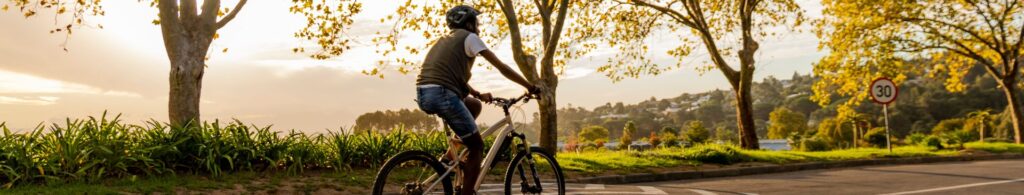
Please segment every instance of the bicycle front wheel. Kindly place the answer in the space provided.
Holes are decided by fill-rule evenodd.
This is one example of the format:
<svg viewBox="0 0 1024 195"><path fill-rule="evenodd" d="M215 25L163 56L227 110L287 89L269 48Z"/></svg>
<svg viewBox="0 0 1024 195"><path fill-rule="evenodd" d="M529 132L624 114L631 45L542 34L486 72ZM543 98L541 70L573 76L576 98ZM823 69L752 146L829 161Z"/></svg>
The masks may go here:
<svg viewBox="0 0 1024 195"><path fill-rule="evenodd" d="M565 183L561 168L553 156L538 147L532 147L531 152L519 151L516 155L509 163L509 167L506 171L504 188L505 194L565 194Z"/></svg>
<svg viewBox="0 0 1024 195"><path fill-rule="evenodd" d="M428 153L420 151L406 151L398 154L387 161L378 173L375 180L372 194L377 195L409 195L432 194L453 194L453 189L450 177L440 177L445 171L444 166L433 158Z"/></svg>

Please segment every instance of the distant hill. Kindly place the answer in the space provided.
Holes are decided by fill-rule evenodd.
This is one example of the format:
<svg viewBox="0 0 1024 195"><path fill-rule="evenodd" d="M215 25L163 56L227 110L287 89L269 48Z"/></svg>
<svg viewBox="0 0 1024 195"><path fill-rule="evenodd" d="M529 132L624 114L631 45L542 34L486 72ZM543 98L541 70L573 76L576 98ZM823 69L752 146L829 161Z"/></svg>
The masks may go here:
<svg viewBox="0 0 1024 195"><path fill-rule="evenodd" d="M633 121L638 128L634 138L646 137L653 131L659 131L663 128L684 129L681 125L693 120L700 121L712 131L712 135L736 135L735 98L730 90L714 90L701 93L685 93L676 97L661 99L654 98L631 104L620 102L610 103L590 109L569 105L558 110L560 139L577 134L580 129L594 125L600 125L610 130L610 140L618 139L626 122ZM928 133L939 121L966 116L968 112L984 109L991 109L995 112L1003 112L1006 102L993 79L976 70L967 76L968 88L964 93L951 93L946 91L941 79L913 76L906 82L900 84L900 97L890 108L890 122L894 135L902 136L915 132ZM836 116L836 106L849 99L835 96L831 104L823 107L809 99L813 95L812 87L817 78L810 75L802 75L794 73L790 78L780 79L770 76L752 85L752 94L755 121L759 137L765 138L769 124L769 114L777 108L786 108L804 115L811 130L816 130L819 122ZM401 121L414 122L418 125L406 125L412 128L436 128L441 126L428 125L432 119L415 110L372 112L361 116L357 126L379 128L394 126ZM882 126L881 107L869 102L864 102L856 110L873 119L873 126ZM1005 130L1011 124L1006 120L996 120L998 130L1001 126L1003 131L993 132L994 136L1008 136L1010 132ZM523 125L523 130L534 135L539 127L536 112L533 121ZM538 136L528 136L536 140Z"/></svg>

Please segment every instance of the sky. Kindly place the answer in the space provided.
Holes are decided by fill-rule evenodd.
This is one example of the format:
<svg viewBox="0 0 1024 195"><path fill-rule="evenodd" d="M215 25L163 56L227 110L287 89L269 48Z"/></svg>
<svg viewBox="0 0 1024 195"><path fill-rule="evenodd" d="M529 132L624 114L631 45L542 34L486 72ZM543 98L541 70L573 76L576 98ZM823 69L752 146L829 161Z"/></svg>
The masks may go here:
<svg viewBox="0 0 1024 195"><path fill-rule="evenodd" d="M250 1L234 20L219 32L221 38L214 41L204 77L201 104L202 119L227 121L234 119L260 126L272 125L277 130L295 129L310 132L336 131L353 125L356 117L363 113L389 109L416 108L414 87L416 72L405 75L389 71L383 79L359 73L382 59L370 39L375 32L391 28L376 21L395 7L384 1L364 2L364 13L357 16L349 35L355 37L356 44L341 56L328 60L313 60L302 54L292 53L291 48L311 44L292 35L305 24L304 17L287 12L290 1ZM136 1L103 1L106 16L86 18L93 24L102 24L104 28L82 27L66 40L64 35L47 33L55 27L52 12L25 19L17 12L0 12L0 120L14 130L27 130L40 124L61 123L68 118L121 114L122 121L139 125L151 119L166 121L169 65L158 26L151 24L156 17L156 10ZM717 70L701 74L688 66L658 75L613 82L595 69L612 53L598 51L593 55L569 62L567 73L561 77L557 100L560 106L570 105L591 108L610 102L634 103L651 98L670 98L685 93L695 93L718 89L729 90L728 83ZM801 32L785 32L779 36L760 41L755 81L767 77L788 78L794 73L809 74L813 63L827 53L817 50L818 40L806 26ZM514 96L524 91L492 69L475 68L471 84L483 92L491 91L498 96ZM676 60L663 52L678 44L668 36L654 36L651 55L655 62L673 65ZM489 46L499 57L511 64L511 52L507 43ZM812 1L798 1L812 19L820 15L820 4ZM499 109L487 107L478 122L496 121L502 114ZM698 48L696 54L685 61L698 61L708 56ZM535 103L524 107L524 113L535 113ZM233 6L237 1L227 0L224 6ZM423 56L410 56L417 60ZM69 51L62 51L65 44Z"/></svg>

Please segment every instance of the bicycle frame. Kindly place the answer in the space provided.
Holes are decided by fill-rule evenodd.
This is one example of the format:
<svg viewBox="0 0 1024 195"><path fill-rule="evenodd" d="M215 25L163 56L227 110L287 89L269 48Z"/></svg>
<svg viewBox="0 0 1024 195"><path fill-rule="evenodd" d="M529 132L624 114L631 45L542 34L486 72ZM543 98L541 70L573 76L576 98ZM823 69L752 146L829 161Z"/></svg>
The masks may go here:
<svg viewBox="0 0 1024 195"><path fill-rule="evenodd" d="M484 178L488 172L487 168L494 162L497 155L503 144L512 144L510 143L503 143L515 129L511 118L510 114L506 113L504 118L488 129L480 134L484 137L492 135L497 132L495 140L491 146L492 146L482 161L480 171L473 189L478 190L481 185ZM450 173L451 175L457 167L458 160L454 160L445 165L446 171L441 175L434 174L426 179L423 184L431 183L426 191L429 191L440 183L439 178L447 177ZM462 149L456 159L463 159L467 154L467 149ZM449 140L449 150L455 146L451 144L452 140ZM524 144L528 145L527 140L523 139ZM528 146L525 150L529 150ZM502 129L499 132L498 129Z"/></svg>

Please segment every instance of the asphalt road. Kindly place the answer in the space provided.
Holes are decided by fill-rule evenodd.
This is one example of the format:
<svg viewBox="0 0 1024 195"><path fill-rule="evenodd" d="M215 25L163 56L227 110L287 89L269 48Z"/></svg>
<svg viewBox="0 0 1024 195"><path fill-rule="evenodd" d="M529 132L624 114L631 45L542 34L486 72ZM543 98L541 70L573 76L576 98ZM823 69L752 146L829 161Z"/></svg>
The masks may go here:
<svg viewBox="0 0 1024 195"><path fill-rule="evenodd" d="M649 195L674 194L696 194L700 195L723 194L893 194L1024 194L1024 160L997 160L993 161L980 161L890 166L872 166L822 170L816 170L771 174L692 180L686 180L618 185L584 184L568 184L568 194L626 194Z"/></svg>

